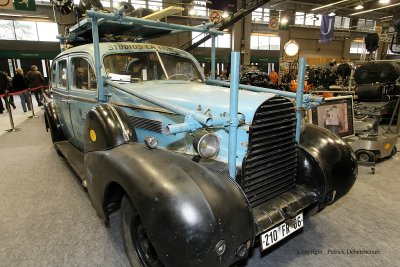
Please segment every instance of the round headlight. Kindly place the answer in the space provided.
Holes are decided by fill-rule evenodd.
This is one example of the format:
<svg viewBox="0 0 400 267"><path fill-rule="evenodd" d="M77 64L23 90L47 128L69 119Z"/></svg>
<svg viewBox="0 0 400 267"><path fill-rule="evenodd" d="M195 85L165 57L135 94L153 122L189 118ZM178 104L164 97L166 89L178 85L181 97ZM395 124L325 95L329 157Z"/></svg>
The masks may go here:
<svg viewBox="0 0 400 267"><path fill-rule="evenodd" d="M217 155L219 151L220 148L219 139L215 134L211 133L201 133L197 135L196 135L193 141L193 145L196 151L201 157L209 159Z"/></svg>

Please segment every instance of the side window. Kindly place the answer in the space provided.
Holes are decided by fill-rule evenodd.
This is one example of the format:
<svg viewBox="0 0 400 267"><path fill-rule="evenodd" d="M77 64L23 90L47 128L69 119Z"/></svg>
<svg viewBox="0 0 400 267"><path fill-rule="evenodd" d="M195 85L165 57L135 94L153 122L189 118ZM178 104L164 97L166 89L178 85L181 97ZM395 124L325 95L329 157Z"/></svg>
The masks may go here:
<svg viewBox="0 0 400 267"><path fill-rule="evenodd" d="M73 87L80 89L93 90L94 92L97 88L97 83L94 71L87 60L83 58L79 58L77 57L72 59L73 79Z"/></svg>
<svg viewBox="0 0 400 267"><path fill-rule="evenodd" d="M67 62L66 60L62 60L58 62L58 68L57 83L56 81L57 87L62 87L66 88L67 86Z"/></svg>
<svg viewBox="0 0 400 267"><path fill-rule="evenodd" d="M57 67L56 63L53 63L53 64L51 68L51 87L55 87L56 85L56 76L57 78L56 65Z"/></svg>

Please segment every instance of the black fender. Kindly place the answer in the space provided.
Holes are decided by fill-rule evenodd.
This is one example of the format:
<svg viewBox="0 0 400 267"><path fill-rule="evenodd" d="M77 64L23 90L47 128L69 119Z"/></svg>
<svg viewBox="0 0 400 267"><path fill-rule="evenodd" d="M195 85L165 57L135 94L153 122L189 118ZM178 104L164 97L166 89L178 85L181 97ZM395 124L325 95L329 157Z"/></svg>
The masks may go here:
<svg viewBox="0 0 400 267"><path fill-rule="evenodd" d="M51 136L53 144L55 142L62 141L66 140L66 139L62 130L60 120L58 115L56 111L55 104L53 100L50 100L44 104L44 111L45 121L46 131L50 130L50 131Z"/></svg>
<svg viewBox="0 0 400 267"><path fill-rule="evenodd" d="M331 204L349 192L355 181L358 173L357 161L354 153L350 146L341 138L332 132L323 128L307 123L304 127L300 137L299 162L298 177L297 182L308 186L316 190L319 194L319 202L324 206Z"/></svg>
<svg viewBox="0 0 400 267"><path fill-rule="evenodd" d="M247 251L254 241L254 223L253 216L248 203L240 187L227 176L220 172L213 172L197 163L177 153L161 149L148 149L142 144L130 143L115 147L106 151L94 151L85 154L85 164L87 169L88 185L88 191L93 203L102 218L109 219L104 202L105 193L110 184L119 184L130 198L138 211L145 226L149 238L162 262L167 266L228 266L242 257L247 256ZM221 256L217 255L216 246L220 241L226 244L225 251Z"/></svg>
<svg viewBox="0 0 400 267"><path fill-rule="evenodd" d="M136 134L127 115L121 108L112 106L109 104L104 103L95 106L88 112L85 123L84 140L84 153L101 150L106 150L122 144L137 141Z"/></svg>

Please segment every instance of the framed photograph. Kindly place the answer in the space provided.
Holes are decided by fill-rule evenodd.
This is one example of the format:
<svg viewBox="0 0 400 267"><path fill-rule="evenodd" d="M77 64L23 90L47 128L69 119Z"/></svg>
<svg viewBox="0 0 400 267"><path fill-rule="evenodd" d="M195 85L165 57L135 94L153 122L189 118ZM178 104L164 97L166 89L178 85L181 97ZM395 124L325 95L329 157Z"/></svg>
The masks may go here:
<svg viewBox="0 0 400 267"><path fill-rule="evenodd" d="M345 137L354 135L353 114L353 96L342 96L340 97L334 97L325 99L325 102L317 107L311 110L311 114L310 119L311 123L327 129L333 132L342 137Z"/></svg>

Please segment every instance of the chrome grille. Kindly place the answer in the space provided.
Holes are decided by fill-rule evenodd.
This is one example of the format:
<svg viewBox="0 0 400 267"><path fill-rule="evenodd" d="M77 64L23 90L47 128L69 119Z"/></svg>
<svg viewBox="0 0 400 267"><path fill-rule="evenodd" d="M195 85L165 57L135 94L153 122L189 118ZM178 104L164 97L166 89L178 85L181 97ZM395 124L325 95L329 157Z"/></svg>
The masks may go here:
<svg viewBox="0 0 400 267"><path fill-rule="evenodd" d="M298 148L295 139L296 118L294 106L288 99L281 97L273 97L262 104L256 111L252 124L249 129L249 141L247 154L243 162L242 174L239 181L252 207L256 206L294 187L297 169L298 153Z"/></svg>

